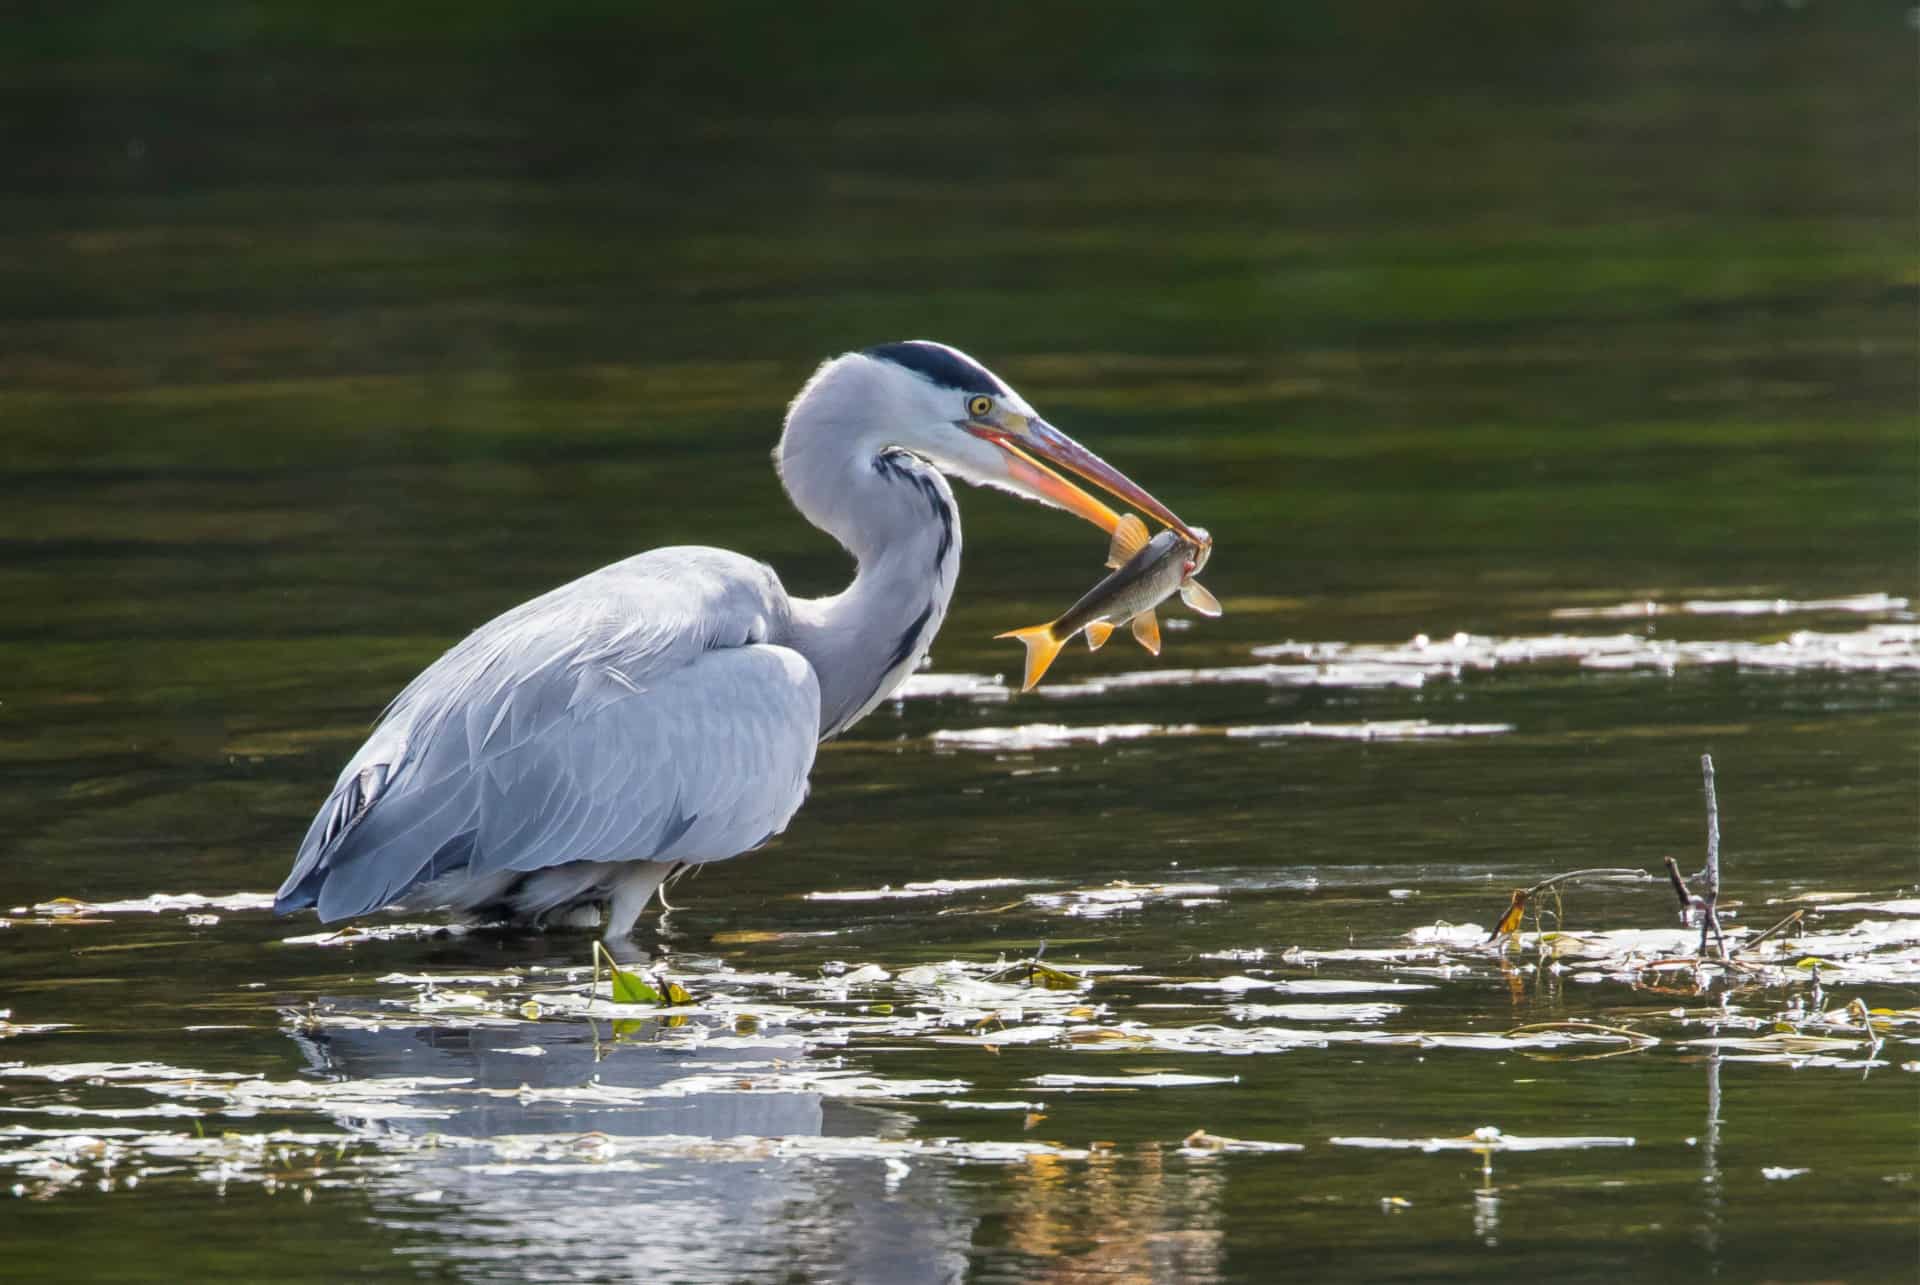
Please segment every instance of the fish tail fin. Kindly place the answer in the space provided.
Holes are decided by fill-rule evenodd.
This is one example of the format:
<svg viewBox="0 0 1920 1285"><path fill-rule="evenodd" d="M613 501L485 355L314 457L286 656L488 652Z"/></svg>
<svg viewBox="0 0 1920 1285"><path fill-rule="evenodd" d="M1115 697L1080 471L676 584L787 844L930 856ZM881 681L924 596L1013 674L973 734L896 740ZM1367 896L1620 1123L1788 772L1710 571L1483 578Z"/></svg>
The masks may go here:
<svg viewBox="0 0 1920 1285"><path fill-rule="evenodd" d="M1097 651L1104 645L1114 631L1115 626L1105 621L1095 620L1086 625L1085 634L1090 651Z"/></svg>
<svg viewBox="0 0 1920 1285"><path fill-rule="evenodd" d="M1016 638L1026 647L1026 664L1022 691L1031 691L1040 681L1063 647L1065 640L1054 633L1053 624L1049 622L1000 634L996 638Z"/></svg>

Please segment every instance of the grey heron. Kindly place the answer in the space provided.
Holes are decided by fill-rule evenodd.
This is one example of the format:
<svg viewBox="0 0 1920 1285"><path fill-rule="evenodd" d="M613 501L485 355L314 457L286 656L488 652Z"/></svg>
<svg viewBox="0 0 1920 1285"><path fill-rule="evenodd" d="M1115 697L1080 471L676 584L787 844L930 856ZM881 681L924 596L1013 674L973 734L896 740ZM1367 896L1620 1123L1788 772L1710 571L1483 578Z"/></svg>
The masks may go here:
<svg viewBox="0 0 1920 1285"><path fill-rule="evenodd" d="M789 406L775 458L781 482L799 512L842 544L858 564L846 590L820 599L790 599L770 566L729 550L694 546L658 548L614 563L501 614L450 649L400 692L343 770L305 835L274 905L279 914L313 907L329 923L383 909L445 909L470 917L502 915L540 925L598 919L609 939L625 935L661 884L675 869L746 853L782 832L805 798L817 744L842 732L885 699L926 655L949 607L961 551L957 508L943 472L1065 509L1111 531L1119 516L1049 466L1058 465L1190 537L1194 533L1145 490L1045 421L1009 385L960 351L929 341L904 341L844 354L820 365Z"/></svg>

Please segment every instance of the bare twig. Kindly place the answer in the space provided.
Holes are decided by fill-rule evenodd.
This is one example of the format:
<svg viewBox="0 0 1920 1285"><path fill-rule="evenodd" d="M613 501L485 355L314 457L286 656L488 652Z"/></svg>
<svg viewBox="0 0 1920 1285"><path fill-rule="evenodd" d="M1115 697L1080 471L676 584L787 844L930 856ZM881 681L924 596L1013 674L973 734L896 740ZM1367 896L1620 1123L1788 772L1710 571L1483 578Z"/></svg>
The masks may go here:
<svg viewBox="0 0 1920 1285"><path fill-rule="evenodd" d="M1661 1042L1658 1038L1631 1029L1578 1020L1562 1020L1523 1024L1513 1028L1505 1033L1510 1036L1526 1033L1549 1031L1590 1032L1618 1036L1636 1045L1654 1046Z"/></svg>
<svg viewBox="0 0 1920 1285"><path fill-rule="evenodd" d="M1703 754L1701 760L1708 831L1706 865L1703 873L1707 886L1709 900L1716 898L1719 888L1719 861L1720 835L1713 763L1710 754Z"/></svg>
<svg viewBox="0 0 1920 1285"><path fill-rule="evenodd" d="M1683 924L1690 924L1690 913L1697 899L1689 890L1674 858L1670 855L1663 858L1671 883L1674 888L1679 901Z"/></svg>
<svg viewBox="0 0 1920 1285"><path fill-rule="evenodd" d="M1794 911L1773 926L1736 948L1735 954L1743 953L1752 949L1790 926L1796 925L1804 918L1805 910L1800 909Z"/></svg>
<svg viewBox="0 0 1920 1285"><path fill-rule="evenodd" d="M1883 1042L1872 1024L1870 1013L1866 1006L1865 1002L1856 998L1849 1006L1849 1014L1856 1017L1860 1022L1867 1040L1867 1056L1871 1058L1878 1054Z"/></svg>
<svg viewBox="0 0 1920 1285"><path fill-rule="evenodd" d="M1684 877L1680 875L1677 863L1670 855L1663 858L1668 870L1670 881L1681 904L1680 919L1683 927L1692 926L1697 912L1701 925L1701 942L1696 954L1700 959L1705 957L1709 925L1714 919L1712 906L1708 900L1691 891ZM1698 872L1694 877L1699 880L1705 872ZM1716 923L1712 930L1717 936L1718 928ZM1724 941L1722 941L1722 956L1725 957Z"/></svg>
<svg viewBox="0 0 1920 1285"><path fill-rule="evenodd" d="M1704 909L1699 955L1705 957L1709 930L1723 960L1727 958L1727 951L1716 909L1720 886L1720 832L1713 763L1710 754L1703 754L1701 759L1708 828L1708 843L1705 869L1697 877L1705 882Z"/></svg>
<svg viewBox="0 0 1920 1285"><path fill-rule="evenodd" d="M1526 892L1529 897L1561 883L1583 878L1603 878L1618 879L1635 878L1641 880L1649 878L1647 872L1640 868L1587 868L1554 875L1531 886Z"/></svg>

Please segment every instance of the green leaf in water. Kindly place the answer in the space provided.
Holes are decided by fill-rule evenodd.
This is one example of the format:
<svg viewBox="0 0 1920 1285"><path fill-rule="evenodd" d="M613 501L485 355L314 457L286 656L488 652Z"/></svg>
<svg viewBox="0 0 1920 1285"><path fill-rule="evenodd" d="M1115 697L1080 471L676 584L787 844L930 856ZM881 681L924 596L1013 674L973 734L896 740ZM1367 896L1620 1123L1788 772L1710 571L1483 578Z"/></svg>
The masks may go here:
<svg viewBox="0 0 1920 1285"><path fill-rule="evenodd" d="M636 973L616 968L611 971L611 995L615 1002L631 1004L652 1003L657 1004L663 1002L663 996Z"/></svg>
<svg viewBox="0 0 1920 1285"><path fill-rule="evenodd" d="M595 980L596 988L599 968L603 962L611 975L611 997L614 1002L629 1004L664 1003L661 993L648 983L638 974L621 968L599 942L594 942Z"/></svg>
<svg viewBox="0 0 1920 1285"><path fill-rule="evenodd" d="M1068 991L1077 990L1080 985L1080 979L1073 975L1041 963L1036 960L1029 964L1027 979L1029 985L1036 986L1053 991Z"/></svg>

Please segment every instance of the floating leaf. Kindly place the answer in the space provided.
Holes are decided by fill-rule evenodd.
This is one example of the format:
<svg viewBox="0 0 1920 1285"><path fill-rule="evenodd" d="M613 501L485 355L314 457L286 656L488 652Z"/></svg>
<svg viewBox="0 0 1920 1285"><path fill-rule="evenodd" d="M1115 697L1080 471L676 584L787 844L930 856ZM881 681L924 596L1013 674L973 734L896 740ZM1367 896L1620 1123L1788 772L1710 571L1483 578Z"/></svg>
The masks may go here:
<svg viewBox="0 0 1920 1285"><path fill-rule="evenodd" d="M1035 961L1029 967L1027 978L1028 984L1052 991L1067 991L1078 990L1082 980L1075 976Z"/></svg>
<svg viewBox="0 0 1920 1285"><path fill-rule="evenodd" d="M599 942L594 942L595 984L597 988L599 967L604 963L611 976L611 998L615 1003L637 1004L648 1003L659 1004L663 1002L662 994L636 973L622 969Z"/></svg>
<svg viewBox="0 0 1920 1285"><path fill-rule="evenodd" d="M645 982L638 974L616 968L611 969L611 994L614 1002L631 1004L646 1003L659 1003L663 1000L660 992Z"/></svg>

